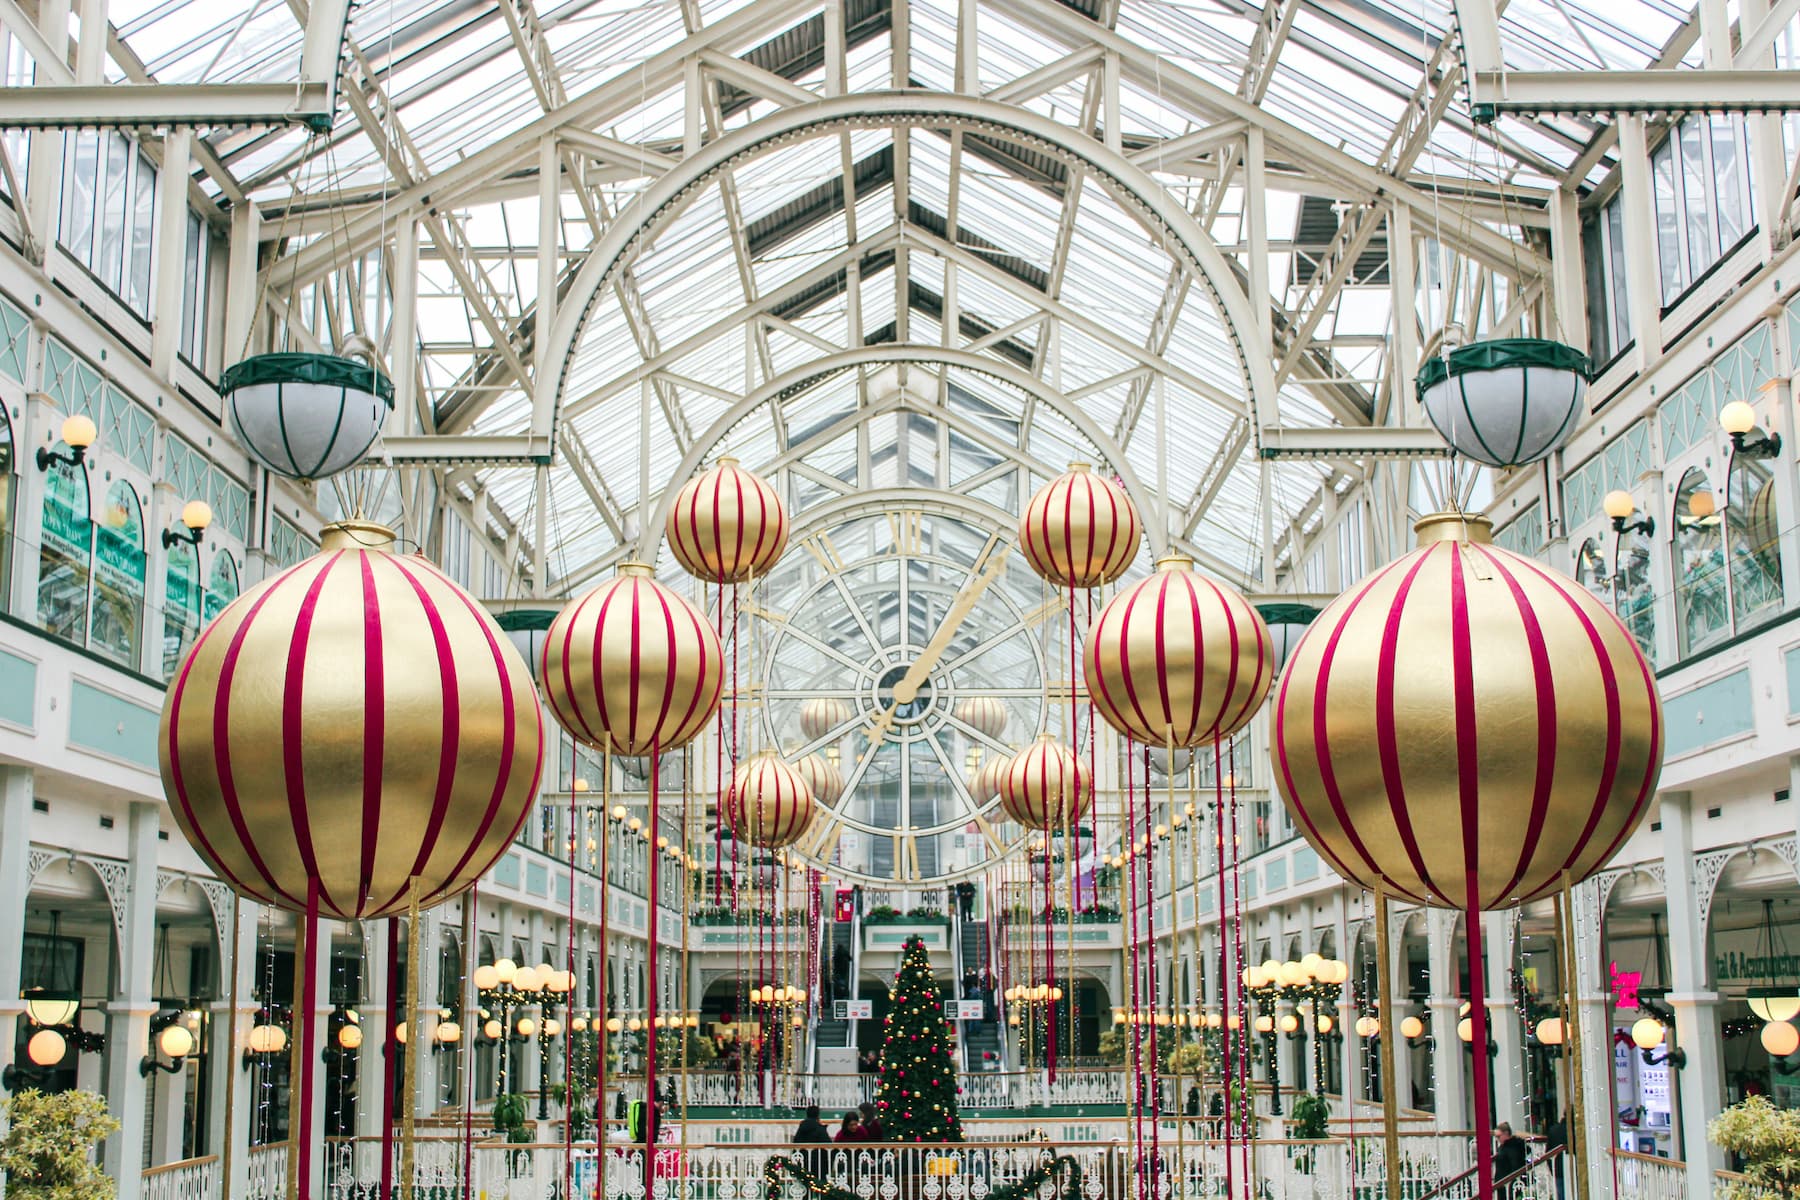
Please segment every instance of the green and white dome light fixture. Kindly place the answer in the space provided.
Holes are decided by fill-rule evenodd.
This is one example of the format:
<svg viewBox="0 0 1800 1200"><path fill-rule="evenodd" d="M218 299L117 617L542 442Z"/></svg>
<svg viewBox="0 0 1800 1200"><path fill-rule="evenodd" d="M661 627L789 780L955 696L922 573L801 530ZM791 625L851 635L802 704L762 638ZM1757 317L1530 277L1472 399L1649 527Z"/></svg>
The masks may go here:
<svg viewBox="0 0 1800 1200"><path fill-rule="evenodd" d="M1425 360L1416 378L1418 396L1432 425L1457 454L1489 467L1510 468L1537 462L1565 445L1578 427L1590 375L1590 361L1583 352L1553 340L1534 338L1509 338L1471 342Z"/></svg>

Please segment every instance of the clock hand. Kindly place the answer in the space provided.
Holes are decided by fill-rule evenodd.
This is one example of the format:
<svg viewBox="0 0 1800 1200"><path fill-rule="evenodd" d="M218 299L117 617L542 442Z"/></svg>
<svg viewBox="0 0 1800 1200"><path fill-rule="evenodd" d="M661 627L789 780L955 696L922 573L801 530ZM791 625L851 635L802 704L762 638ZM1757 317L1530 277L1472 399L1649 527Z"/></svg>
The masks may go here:
<svg viewBox="0 0 1800 1200"><path fill-rule="evenodd" d="M915 699L920 685L926 680L985 591L1003 571L1010 546L1002 543L987 569L966 589L957 595L940 625L919 657L894 688L895 704L907 703Z"/></svg>
<svg viewBox="0 0 1800 1200"><path fill-rule="evenodd" d="M871 745L878 744L891 728L899 706L915 700L920 685L926 680L985 591L1003 571L1010 545L1001 544L991 563L953 602L936 631L918 658L893 688L893 702L884 708L866 732Z"/></svg>

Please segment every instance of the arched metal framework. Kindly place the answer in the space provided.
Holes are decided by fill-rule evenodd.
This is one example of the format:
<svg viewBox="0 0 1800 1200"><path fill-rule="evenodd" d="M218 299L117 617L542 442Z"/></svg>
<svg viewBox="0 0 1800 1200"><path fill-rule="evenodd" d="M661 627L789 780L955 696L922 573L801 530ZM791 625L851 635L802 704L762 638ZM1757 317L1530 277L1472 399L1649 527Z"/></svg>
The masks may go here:
<svg viewBox="0 0 1800 1200"><path fill-rule="evenodd" d="M1090 175L1174 257L1191 268L1211 293L1236 350L1248 398L1248 414L1257 437L1276 414L1276 383L1269 355L1250 351L1240 332L1262 328L1227 260L1198 221L1142 168L1095 140L1027 109L961 94L889 91L857 93L784 108L726 135L688 157L646 189L596 243L574 279L550 329L543 369L534 383L533 434L553 434L559 402L589 316L630 258L693 200L712 179L736 165L794 143L847 129L905 127L948 128L1003 138L1050 155Z"/></svg>

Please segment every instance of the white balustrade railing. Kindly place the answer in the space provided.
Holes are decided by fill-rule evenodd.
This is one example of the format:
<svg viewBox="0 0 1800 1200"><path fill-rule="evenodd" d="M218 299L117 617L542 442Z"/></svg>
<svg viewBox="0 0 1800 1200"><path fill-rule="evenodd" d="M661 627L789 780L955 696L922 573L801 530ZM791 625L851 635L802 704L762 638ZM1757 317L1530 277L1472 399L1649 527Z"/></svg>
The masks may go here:
<svg viewBox="0 0 1800 1200"><path fill-rule="evenodd" d="M797 1110L817 1102L827 1120L876 1097L877 1077L870 1074L821 1074L774 1071L760 1083L756 1073L696 1071L685 1075L685 1093L680 1078L671 1081L689 1106L779 1106ZM959 1108L973 1110L1044 1106L1120 1105L1128 1103L1128 1072L1116 1069L1059 1070L1055 1084L1050 1084L1042 1072L968 1073L960 1077ZM1174 1083L1164 1080L1163 1111L1171 1111L1175 1101ZM628 1082L622 1084L629 1094L641 1094L641 1083L635 1093Z"/></svg>
<svg viewBox="0 0 1800 1200"><path fill-rule="evenodd" d="M246 1200L285 1200L287 1192L288 1147L286 1143L276 1143L251 1149L248 1162L248 1187Z"/></svg>
<svg viewBox="0 0 1800 1200"><path fill-rule="evenodd" d="M1689 1194L1688 1171L1685 1162L1625 1151L1617 1151L1614 1156L1617 1175L1617 1195L1635 1200L1686 1200Z"/></svg>
<svg viewBox="0 0 1800 1200"><path fill-rule="evenodd" d="M219 1182L220 1163L217 1155L172 1162L143 1171L141 1193L143 1200L216 1200L220 1193Z"/></svg>
<svg viewBox="0 0 1800 1200"><path fill-rule="evenodd" d="M765 1170L772 1157L790 1156L818 1177L861 1197L915 1197L919 1200L978 1200L996 1187L1020 1181L1054 1153L1070 1157L1082 1168L1081 1198L1107 1200L1135 1194L1140 1170L1150 1194L1165 1200L1196 1200L1223 1195L1228 1163L1220 1143L1164 1143L1157 1152L1139 1155L1126 1143L805 1146L689 1145L666 1143L654 1147L654 1179L646 1178L644 1147L629 1144L584 1147L476 1145L467 1154L457 1139L432 1139L417 1143L411 1195L430 1200L483 1196L490 1200L557 1200L566 1195L602 1197L606 1200L806 1200L805 1187L789 1177L768 1183ZM1367 1193L1368 1177L1353 1174L1348 1142L1257 1142L1251 1164L1260 1200L1348 1200ZM325 1200L375 1200L379 1189L379 1142L334 1144L328 1163ZM1232 1154L1229 1169L1241 1180L1245 1164L1241 1147Z"/></svg>

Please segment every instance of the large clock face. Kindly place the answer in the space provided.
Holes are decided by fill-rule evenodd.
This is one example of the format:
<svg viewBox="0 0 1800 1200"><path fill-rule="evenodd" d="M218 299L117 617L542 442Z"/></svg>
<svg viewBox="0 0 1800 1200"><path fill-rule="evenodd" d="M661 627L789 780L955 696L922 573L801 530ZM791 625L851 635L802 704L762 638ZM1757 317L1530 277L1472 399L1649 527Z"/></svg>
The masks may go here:
<svg viewBox="0 0 1800 1200"><path fill-rule="evenodd" d="M898 511L855 518L802 539L759 589L766 649L762 671L767 741L793 756L818 752L836 760L846 787L801 843L802 852L845 873L883 881L927 880L960 875L1004 852L1023 832L1001 816L992 797L972 798L968 779L986 758L1009 755L1040 732L1046 722L1044 627L1065 611L1066 600L1047 591L1013 547L1011 535L938 513Z"/></svg>

